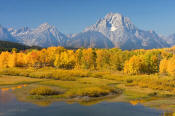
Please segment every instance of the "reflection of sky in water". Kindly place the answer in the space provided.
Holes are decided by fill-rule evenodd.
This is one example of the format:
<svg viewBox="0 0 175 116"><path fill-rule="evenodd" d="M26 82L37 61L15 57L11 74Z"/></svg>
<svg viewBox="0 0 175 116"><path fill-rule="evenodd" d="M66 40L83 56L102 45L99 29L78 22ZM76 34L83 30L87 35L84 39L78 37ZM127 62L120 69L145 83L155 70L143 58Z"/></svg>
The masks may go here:
<svg viewBox="0 0 175 116"><path fill-rule="evenodd" d="M72 104L67 104L63 102L56 102L49 106L45 107L40 107L36 105L30 103L26 103L17 101L15 97L12 93L10 89L9 91L1 91L0 94L0 116L160 116L161 114L161 112L157 110L151 109L138 104L134 106L132 104L128 103L110 103L104 102L90 106L83 106L79 104L76 103Z"/></svg>
<svg viewBox="0 0 175 116"><path fill-rule="evenodd" d="M16 89L23 88L21 87L25 87L28 85L25 84L23 85L19 85L15 87L5 88L1 88L0 91L0 103L3 104L7 104L7 103L12 101L15 100L16 100L15 95L10 92L11 91L15 90Z"/></svg>

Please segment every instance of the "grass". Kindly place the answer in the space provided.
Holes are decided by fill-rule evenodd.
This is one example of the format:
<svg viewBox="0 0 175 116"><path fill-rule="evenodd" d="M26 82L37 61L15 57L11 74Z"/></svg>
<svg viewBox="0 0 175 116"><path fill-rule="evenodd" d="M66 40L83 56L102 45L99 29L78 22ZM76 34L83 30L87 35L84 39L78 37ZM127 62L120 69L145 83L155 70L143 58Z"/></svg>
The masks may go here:
<svg viewBox="0 0 175 116"><path fill-rule="evenodd" d="M1 75L6 75L19 76L23 76L35 78L41 78L39 79L43 78L48 79L63 80L74 81L78 78L83 77L89 77L90 73L88 70L67 70L51 68L52 67L48 68L50 67L46 68L44 68L38 69L30 68L24 69L26 68L9 68L1 69L0 72Z"/></svg>
<svg viewBox="0 0 175 116"><path fill-rule="evenodd" d="M3 85L4 86L8 85L6 86L11 85L17 85L28 84L37 83L42 81L44 80L40 79L27 78L23 76L13 76L1 75L0 78L0 89Z"/></svg>
<svg viewBox="0 0 175 116"><path fill-rule="evenodd" d="M106 86L104 85L108 86L106 85L114 83L112 82L114 81L104 79L100 79L91 77L87 78L81 78L75 81L66 81L56 80L52 80L41 82L39 83L43 85L55 86L67 89L72 89L81 88L93 86Z"/></svg>
<svg viewBox="0 0 175 116"><path fill-rule="evenodd" d="M86 77L88 73L87 72L83 73L84 72L78 73L80 71L72 71L71 75L72 74L80 76L75 78L77 79L75 80L59 80L51 78L30 77L18 76L17 75L16 73L14 74L9 74L11 75L15 75L17 76L8 76L7 74L12 73L15 69L11 71L8 72L8 73L4 73L7 75L2 76L3 78L2 80L1 78L0 84L2 87L3 89L4 85L13 85L28 84L28 86L24 88L21 85L21 88L15 89L16 93L19 94L20 97L24 99L26 98L33 99L61 99L66 99L77 98L81 99L81 97L93 97L91 98L98 97L102 97L108 95L109 95L119 94L120 90L115 87L117 86L110 86L114 83L112 82L114 81L105 79L90 77ZM34 69L30 69L30 71L33 70ZM61 92L59 91L56 90L61 90ZM45 70L47 69L43 69L41 70ZM26 75L25 71L22 74L25 73ZM26 72L30 72L29 71L26 71Z"/></svg>
<svg viewBox="0 0 175 116"><path fill-rule="evenodd" d="M113 92L112 89L113 88L109 88L95 87L85 87L87 88L73 89L71 90L66 92L66 94L65 92L66 97L70 98L79 97L98 97L108 95L108 94Z"/></svg>
<svg viewBox="0 0 175 116"><path fill-rule="evenodd" d="M114 82L110 81L112 80L101 79L89 77L90 78L81 78L75 81L66 81L56 80L52 80L41 82L40 83L41 85L50 86L59 87L63 89L66 89L66 92L63 96L67 98L78 97L86 96L91 97L95 97L103 96L107 95L111 93L119 92L117 88L115 87L114 87L107 86Z"/></svg>
<svg viewBox="0 0 175 116"><path fill-rule="evenodd" d="M6 88L9 86L16 86L15 92L19 97L21 99L38 103L42 104L48 104L55 100L78 101L85 104L92 104L87 102L87 100L93 103L92 99L97 98L98 103L103 97L110 96L115 96L121 94L125 100L131 101L131 103L135 104L139 102L143 99L147 100L154 97L163 98L169 98L175 96L175 78L170 76L164 76L156 74L154 75L138 75L134 76L126 75L121 72L105 71L107 72L100 71L78 70L63 70L51 68L34 69L32 68L27 69L19 68L10 68L8 69L1 69L0 74L4 74L0 76L0 88ZM17 87L24 84L28 84L29 85L26 87L19 88ZM41 102L39 101L47 101L47 103ZM80 100L85 100L84 102ZM30 91L34 91L33 93ZM56 95L56 91L58 92Z"/></svg>
<svg viewBox="0 0 175 116"><path fill-rule="evenodd" d="M79 70L66 70L51 68L44 68L38 69L30 68L26 69L22 68L5 68L7 69L2 69L0 70L0 74L10 75L19 76L23 76L30 77L38 79L50 79L47 81L41 81L40 84L44 85L55 86L67 89L72 89L96 86L100 87L101 86L117 86L117 82L119 84L123 84L126 86L137 86L141 88L147 88L151 89L155 91L167 91L172 94L171 95L175 94L175 78L173 77L168 76L152 75L135 75L137 76L124 75L123 73L119 72L106 71L106 72L99 71ZM13 79L9 81L3 81L1 78L0 83L1 85L10 84L19 84L34 83L31 81L25 80L25 79L18 82L18 80L14 79ZM9 78L5 79L8 80L8 79ZM15 83L12 82L15 81Z"/></svg>
<svg viewBox="0 0 175 116"><path fill-rule="evenodd" d="M38 95L47 96L52 95L56 95L60 94L60 92L48 87L39 87L35 88L34 87L31 91L30 89L30 95Z"/></svg>

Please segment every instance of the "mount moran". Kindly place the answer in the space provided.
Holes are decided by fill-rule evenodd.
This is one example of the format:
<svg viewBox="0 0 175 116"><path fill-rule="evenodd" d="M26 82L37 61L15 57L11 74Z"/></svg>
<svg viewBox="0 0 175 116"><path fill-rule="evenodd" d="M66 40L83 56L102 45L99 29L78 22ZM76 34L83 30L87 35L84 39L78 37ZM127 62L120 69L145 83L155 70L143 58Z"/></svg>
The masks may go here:
<svg viewBox="0 0 175 116"><path fill-rule="evenodd" d="M164 37L160 36L156 33L153 31L147 31L139 29L132 23L128 17L125 17L118 13L109 13L103 18L100 19L96 22L97 23L86 28L81 32L76 34L68 35L66 35L62 33L54 26L52 26L47 23L42 24L38 27L34 29L30 29L29 27L25 27L18 29L9 28L5 28L0 25L0 40L5 41L16 42L24 44L30 46L39 46L43 47L58 46L63 46L67 48L78 48L82 47L87 48L91 47L92 48L111 48L115 47L123 49L145 49L160 48L169 47L175 45L175 34L168 37Z"/></svg>

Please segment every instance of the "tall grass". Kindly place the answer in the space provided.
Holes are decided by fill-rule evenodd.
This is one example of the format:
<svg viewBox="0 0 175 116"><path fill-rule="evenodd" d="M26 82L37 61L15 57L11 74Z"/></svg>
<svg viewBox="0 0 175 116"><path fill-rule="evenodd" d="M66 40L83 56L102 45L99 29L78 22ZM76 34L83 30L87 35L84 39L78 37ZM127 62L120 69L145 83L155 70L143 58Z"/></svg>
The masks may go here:
<svg viewBox="0 0 175 116"><path fill-rule="evenodd" d="M89 87L77 89L73 89L68 91L65 93L66 97L72 97L70 98L77 97L98 97L108 95L114 93L115 93L115 94L120 92L118 88L118 90L111 87L99 87L93 86L95 87Z"/></svg>
<svg viewBox="0 0 175 116"><path fill-rule="evenodd" d="M121 78L121 82L122 80L123 82L126 86L138 86L142 88L149 88L155 90L164 91L168 91L173 93L174 95L175 93L175 78L170 76L166 76L152 75L139 75L137 76L126 76L125 78Z"/></svg>
<svg viewBox="0 0 175 116"><path fill-rule="evenodd" d="M44 96L53 95L58 95L59 93L59 92L48 87L38 87L33 89L30 91L31 96L32 95L40 95Z"/></svg>
<svg viewBox="0 0 175 116"><path fill-rule="evenodd" d="M40 78L51 79L67 81L76 81L77 79L78 85L82 82L83 86L87 86L92 84L97 86L99 85L103 85L105 81L113 81L109 83L117 83L124 84L127 86L138 86L142 88L149 88L154 90L167 91L171 92L171 93L175 94L175 77L155 74L153 75L136 75L134 76L123 74L120 72L110 72L106 71L106 72L83 70L64 70L60 69L50 68L47 67L47 68L36 69L32 68L26 68L28 69L22 68L12 68L0 69L0 74L7 75L19 76L23 76L35 78ZM62 84L58 84L61 85L68 83L66 82ZM97 80L97 79L101 79L101 81ZM89 77L87 78L82 78L84 77ZM57 83L55 83L53 84L57 85ZM51 83L52 85L53 83L53 82Z"/></svg>
<svg viewBox="0 0 175 116"><path fill-rule="evenodd" d="M0 70L0 74L7 75L19 76L23 76L35 78L42 78L49 79L64 80L73 81L81 77L88 77L90 76L90 72L86 70L66 70L51 68L43 68L39 69L29 68L26 69L22 68L5 68L7 69L2 69Z"/></svg>

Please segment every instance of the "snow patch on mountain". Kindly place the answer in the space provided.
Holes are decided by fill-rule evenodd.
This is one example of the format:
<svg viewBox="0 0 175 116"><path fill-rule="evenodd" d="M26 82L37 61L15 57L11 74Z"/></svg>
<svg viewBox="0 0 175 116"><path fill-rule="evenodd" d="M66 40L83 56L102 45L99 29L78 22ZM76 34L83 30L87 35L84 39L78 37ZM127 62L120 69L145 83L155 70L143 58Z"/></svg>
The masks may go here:
<svg viewBox="0 0 175 116"><path fill-rule="evenodd" d="M157 48L168 47L169 45L154 32L152 31L145 31L137 28L131 21L128 17L125 17L118 13L110 13L105 16L105 17L98 20L96 24L93 25L86 28L85 28L84 32L90 31L94 31L102 33L102 34L110 40L111 40L113 44L117 47L124 49L135 49L142 48L146 49Z"/></svg>
<svg viewBox="0 0 175 116"><path fill-rule="evenodd" d="M2 40L22 43L31 46L35 45L36 46L46 47L55 46L60 46L76 48L81 47L87 47L108 48L117 47L123 49L142 49L140 48L147 49L158 48L169 47L169 43L171 46L175 44L175 36L173 35L172 35L167 38L168 37L159 36L156 32L152 31L147 31L137 28L131 21L128 17L126 17L119 13L110 13L105 16L97 21L96 24L90 26L84 29L84 31L80 33L66 35L62 33L54 26L47 23L44 23L37 27L38 28L31 29L28 27L23 27L18 29L10 28L5 28L0 25L0 40Z"/></svg>

